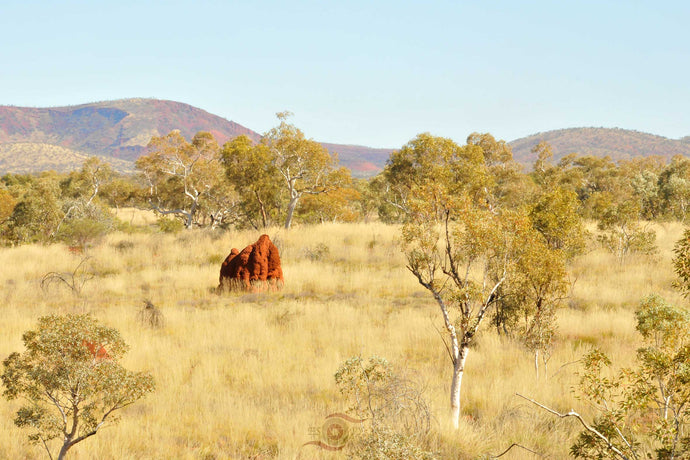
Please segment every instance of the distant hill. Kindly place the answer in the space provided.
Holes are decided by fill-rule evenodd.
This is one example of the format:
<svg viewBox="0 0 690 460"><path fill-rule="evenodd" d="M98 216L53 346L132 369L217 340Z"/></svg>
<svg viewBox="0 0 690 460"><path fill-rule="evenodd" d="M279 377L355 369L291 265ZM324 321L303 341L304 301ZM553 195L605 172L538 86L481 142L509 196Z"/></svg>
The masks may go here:
<svg viewBox="0 0 690 460"><path fill-rule="evenodd" d="M64 107L42 108L0 106L0 143L32 143L57 145L85 155L96 155L133 161L143 153L151 137L167 134L174 129L179 129L188 140L197 132L202 130L211 132L221 144L243 133L256 140L260 138L259 134L238 124L183 103L151 99L125 99Z"/></svg>
<svg viewBox="0 0 690 460"><path fill-rule="evenodd" d="M341 164L351 169L354 177L369 177L374 175L382 170L394 149L375 148L353 145L347 145L324 143L320 143L332 153L337 153Z"/></svg>
<svg viewBox="0 0 690 460"><path fill-rule="evenodd" d="M6 143L0 145L0 171L16 173L30 173L39 171L52 170L60 172L68 172L80 169L84 162L89 156L57 145L38 143ZM114 158L103 158L118 171L127 172L133 171L133 162Z"/></svg>
<svg viewBox="0 0 690 460"><path fill-rule="evenodd" d="M635 157L657 155L669 159L678 154L690 156L690 136L678 140L636 131L614 128L571 128L551 131L540 133L510 142L515 160L526 165L532 165L536 157L530 150L541 141L546 141L552 146L554 153L554 162L571 153L577 153L581 155L610 156L614 161L630 159Z"/></svg>
<svg viewBox="0 0 690 460"><path fill-rule="evenodd" d="M207 131L212 133L220 145L237 136L244 134L257 141L261 138L260 134L236 123L187 104L172 101L136 98L93 103L64 107L36 108L0 106L0 173L13 172L32 172L50 169L69 170L81 164L80 158L93 155L120 160L112 162L116 168L123 171L133 169L133 161L146 152L146 146L152 137L164 135L177 128L189 140L199 131ZM367 148L362 146L324 144L329 151L338 153L342 165L351 169L355 177L366 177L374 174L381 169L392 150Z"/></svg>

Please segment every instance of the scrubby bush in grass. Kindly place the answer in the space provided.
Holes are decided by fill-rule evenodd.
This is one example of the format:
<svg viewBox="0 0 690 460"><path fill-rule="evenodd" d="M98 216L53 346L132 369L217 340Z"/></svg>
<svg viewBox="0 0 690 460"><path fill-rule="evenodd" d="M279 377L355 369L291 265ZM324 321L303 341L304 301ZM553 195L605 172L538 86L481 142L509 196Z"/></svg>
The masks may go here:
<svg viewBox="0 0 690 460"><path fill-rule="evenodd" d="M22 338L27 351L20 353L15 352L3 361L4 370L1 377L4 388L3 395L9 400L21 398L25 403L18 411L14 422L18 427L28 429L30 442L43 445L51 459L57 449L57 459L63 459L74 445L96 434L107 421L115 422L114 412L132 404L154 389L153 377L147 373L127 371L118 362L127 350L127 346L117 330L101 325L89 315L52 315L39 318L37 329L25 332Z"/></svg>
<svg viewBox="0 0 690 460"><path fill-rule="evenodd" d="M182 221L178 219L166 217L162 217L158 219L157 224L158 227L161 232L166 233L176 234L180 232L184 229L184 225Z"/></svg>
<svg viewBox="0 0 690 460"><path fill-rule="evenodd" d="M690 294L690 230L685 230L681 239L677 241L674 247L674 252L673 265L677 278L674 282L674 286L679 290L684 297L688 297Z"/></svg>
<svg viewBox="0 0 690 460"><path fill-rule="evenodd" d="M64 216L60 204L59 197L60 191L57 183L52 177L45 177L36 180L14 207L7 223L7 237L10 242L17 244L46 241L52 237Z"/></svg>
<svg viewBox="0 0 690 460"><path fill-rule="evenodd" d="M57 235L57 238L67 243L69 246L78 248L82 251L105 236L112 228L112 223L107 220L102 220L84 217L80 218L72 219L62 225Z"/></svg>
<svg viewBox="0 0 690 460"><path fill-rule="evenodd" d="M350 458L367 459L436 459L435 454L424 449L431 426L431 417L429 409L418 384L396 372L387 360L374 356L365 361L360 357L349 358L335 374L336 385L349 404L349 412L365 420L368 426L347 444L346 450Z"/></svg>
<svg viewBox="0 0 690 460"><path fill-rule="evenodd" d="M144 300L144 307L138 312L137 316L139 321L142 325L147 326L153 328L160 328L164 326L165 322L163 315L159 308L154 305L149 299Z"/></svg>
<svg viewBox="0 0 690 460"><path fill-rule="evenodd" d="M639 205L631 201L623 201L617 204L612 194L605 194L601 193L596 202L595 208L598 209L599 216L598 228L603 232L597 237L602 246L615 255L622 266L627 256L634 253L649 255L657 252L656 241L656 233L645 225L639 223Z"/></svg>
<svg viewBox="0 0 690 460"><path fill-rule="evenodd" d="M583 428L570 450L574 457L587 459L591 458L640 459L644 458L673 459L688 458L690 454L690 434L687 429L690 418L690 315L684 310L670 305L658 296L653 295L643 299L636 313L638 331L642 337L642 347L637 350L637 363L635 367L615 371L611 369L612 363L608 356L596 349L590 351L582 359L583 368L577 389L580 398L595 409L596 413L591 422L573 410L566 413L560 413L532 400L543 408L560 417L573 417L579 420Z"/></svg>

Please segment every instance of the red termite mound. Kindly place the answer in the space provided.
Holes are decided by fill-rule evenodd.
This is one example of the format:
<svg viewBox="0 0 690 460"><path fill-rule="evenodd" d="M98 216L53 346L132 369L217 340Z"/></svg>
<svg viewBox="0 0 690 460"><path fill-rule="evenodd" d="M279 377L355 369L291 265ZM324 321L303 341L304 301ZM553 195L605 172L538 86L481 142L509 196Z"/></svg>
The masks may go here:
<svg viewBox="0 0 690 460"><path fill-rule="evenodd" d="M219 290L231 290L235 289L252 290L260 290L264 288L281 288L283 281L283 276L278 248L270 240L266 234L260 236L257 242L246 247L240 252L234 247L221 265Z"/></svg>
<svg viewBox="0 0 690 460"><path fill-rule="evenodd" d="M107 359L111 359L105 348L100 344L92 343L82 339L82 344L87 348L96 361Z"/></svg>

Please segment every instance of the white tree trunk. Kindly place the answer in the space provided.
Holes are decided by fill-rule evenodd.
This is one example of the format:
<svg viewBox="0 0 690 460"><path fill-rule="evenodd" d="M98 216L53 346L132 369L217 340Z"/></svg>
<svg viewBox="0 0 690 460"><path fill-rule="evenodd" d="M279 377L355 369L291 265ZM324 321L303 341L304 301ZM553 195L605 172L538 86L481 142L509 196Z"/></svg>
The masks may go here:
<svg viewBox="0 0 690 460"><path fill-rule="evenodd" d="M293 219L294 212L299 198L299 196L297 196L293 198L292 197L288 205L287 214L287 215L284 228L288 230L291 226L291 223Z"/></svg>
<svg viewBox="0 0 690 460"><path fill-rule="evenodd" d="M460 351L459 355L456 359L454 366L453 376L450 395L451 397L451 420L455 429L459 429L460 411L461 407L460 402L461 386L465 363L469 349L469 348L465 346Z"/></svg>

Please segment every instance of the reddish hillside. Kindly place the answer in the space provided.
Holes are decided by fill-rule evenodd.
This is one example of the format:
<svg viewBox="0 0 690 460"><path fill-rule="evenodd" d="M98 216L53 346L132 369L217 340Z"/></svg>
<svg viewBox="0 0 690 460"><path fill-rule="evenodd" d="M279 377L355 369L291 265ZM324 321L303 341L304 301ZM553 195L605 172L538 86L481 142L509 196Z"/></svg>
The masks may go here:
<svg viewBox="0 0 690 460"><path fill-rule="evenodd" d="M552 146L554 153L554 162L571 153L577 153L581 155L608 156L617 161L642 156L658 155L669 159L675 155L683 155L690 156L690 142L685 138L677 140L655 135L631 130L602 128L571 128L540 133L510 142L515 160L526 165L532 165L536 157L530 150L541 141L546 141Z"/></svg>
<svg viewBox="0 0 690 460"><path fill-rule="evenodd" d="M331 153L337 154L341 164L351 169L354 177L370 177L378 173L382 170L394 149L371 148L362 146L321 143Z"/></svg>
<svg viewBox="0 0 690 460"><path fill-rule="evenodd" d="M51 145L59 147L52 153L67 149L77 155L95 155L115 158L131 162L144 153L151 137L165 135L176 128L189 140L199 131L210 131L221 145L234 137L244 134L256 142L260 139L261 135L243 126L187 104L171 101L151 99L125 99L63 107L35 108L0 106L0 145L21 144L22 148L5 148L5 155L27 151L35 144L37 151L27 155L25 165L22 158L7 158L6 164L12 164L23 171L32 170L39 171L45 169L45 165L54 164L56 160L54 153L50 162L38 162L34 161ZM341 164L351 169L355 177L367 177L375 174L384 166L391 149L372 149L360 146L329 144L323 144L329 151L338 153ZM16 172L0 167L0 172ZM72 159L64 165L74 163Z"/></svg>
<svg viewBox="0 0 690 460"><path fill-rule="evenodd" d="M43 108L29 108L0 106L0 143L15 143L19 142L53 144L90 155L110 156L132 161L142 154L152 136L163 135L178 128L185 137L191 138L197 131L211 131L221 144L226 141L244 133L257 141L260 135L238 124L183 103L150 99L127 99L65 107Z"/></svg>

